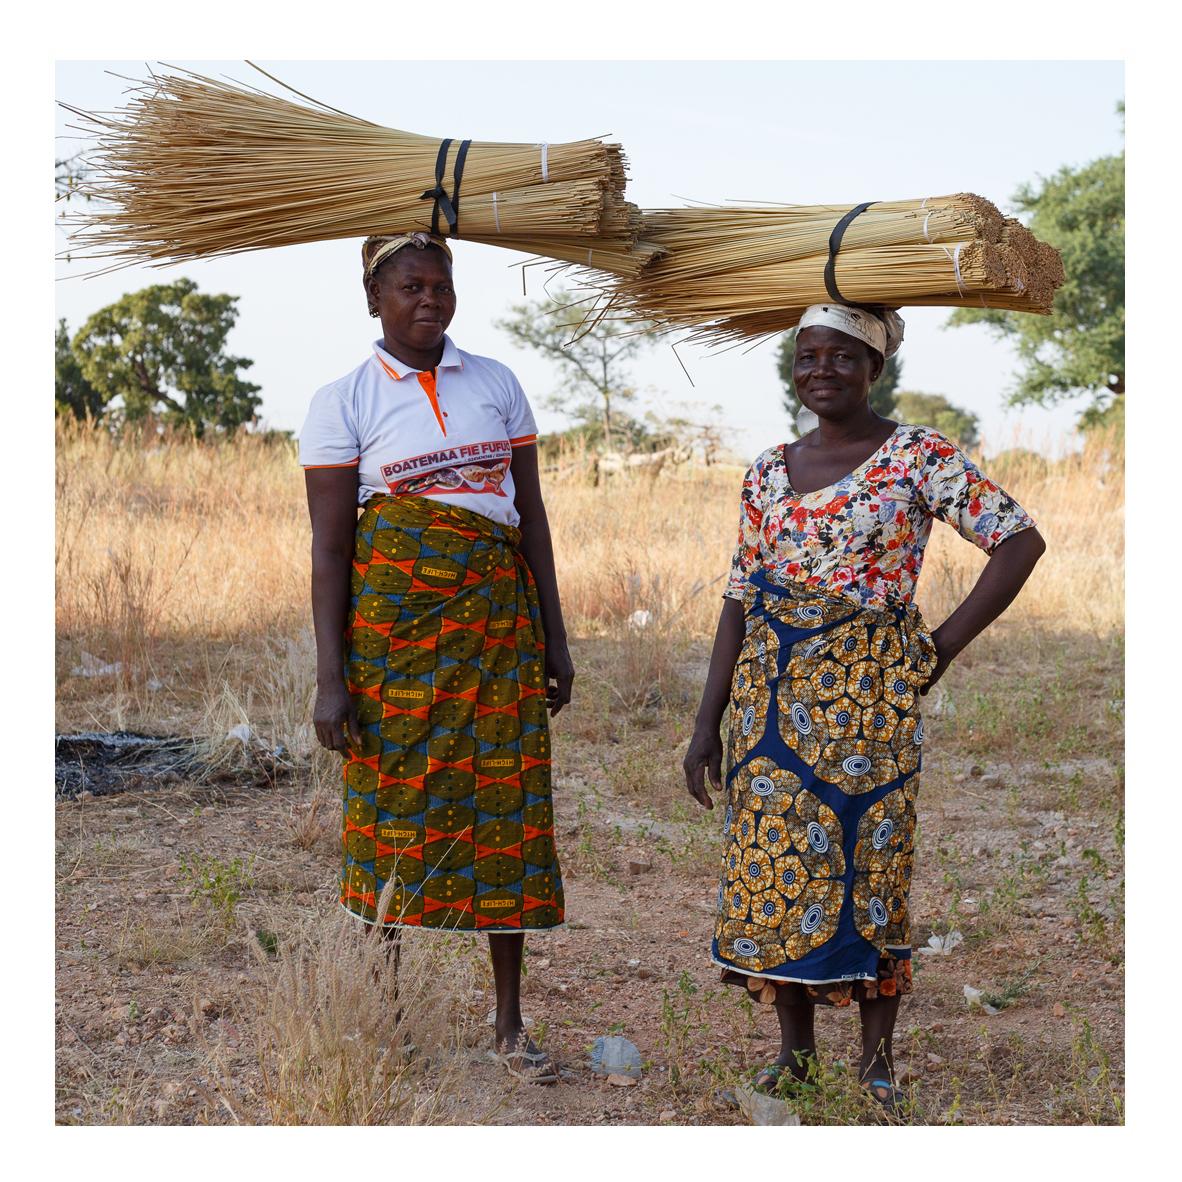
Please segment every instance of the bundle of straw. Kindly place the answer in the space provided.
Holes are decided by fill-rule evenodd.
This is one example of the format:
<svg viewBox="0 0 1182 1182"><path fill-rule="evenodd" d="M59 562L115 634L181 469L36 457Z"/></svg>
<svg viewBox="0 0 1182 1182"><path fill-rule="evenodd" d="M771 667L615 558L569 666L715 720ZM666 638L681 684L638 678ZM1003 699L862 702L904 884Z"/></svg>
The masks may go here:
<svg viewBox="0 0 1182 1182"><path fill-rule="evenodd" d="M770 206L762 207L708 207L645 211L644 240L664 251L638 274L619 272L616 280L603 286L610 299L600 314L654 322L660 329L692 329L691 338L727 340L775 335L795 325L807 306L835 298L824 280L831 234L850 206ZM977 306L1049 313L1054 294L1064 277L1059 252L1039 241L1017 221L1004 218L993 204L970 193L922 200L875 203L847 224L835 258L833 277L842 298L854 304Z"/></svg>
<svg viewBox="0 0 1182 1182"><path fill-rule="evenodd" d="M625 160L621 146L591 139L561 144L469 143L457 192L454 177L461 140L451 143L438 187L436 171L442 140L378 126L297 94L311 107L254 88L181 71L134 84L127 107L112 114L87 113L62 104L84 120L96 143L87 154L98 178L83 189L96 203L70 218L75 255L119 258L124 266L138 261L171 262L321 240L422 229L586 265L588 247L618 275L635 276L659 251L636 241L643 223L639 210L624 200ZM440 188L453 204L457 222L449 226L446 206L423 194Z"/></svg>

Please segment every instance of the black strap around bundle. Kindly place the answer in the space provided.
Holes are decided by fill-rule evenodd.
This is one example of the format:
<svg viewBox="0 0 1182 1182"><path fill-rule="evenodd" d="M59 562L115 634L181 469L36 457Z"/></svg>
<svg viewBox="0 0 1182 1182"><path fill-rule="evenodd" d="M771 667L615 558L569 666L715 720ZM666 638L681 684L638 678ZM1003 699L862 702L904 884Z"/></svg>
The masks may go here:
<svg viewBox="0 0 1182 1182"><path fill-rule="evenodd" d="M439 217L441 210L447 223L446 236L458 236L458 220L460 188L464 166L471 140L462 140L454 162L452 191L449 195L443 184L447 158L453 139L449 138L441 142L436 163L435 187L423 193L421 199L433 199L434 203L432 214L431 231L434 236L440 236Z"/></svg>
<svg viewBox="0 0 1182 1182"><path fill-rule="evenodd" d="M835 226L830 236L828 246L829 250L828 259L824 272L824 281L831 300L846 305L851 305L851 301L842 296L837 286L835 276L835 263L845 231L852 221L876 202L871 201L860 204L849 211Z"/></svg>

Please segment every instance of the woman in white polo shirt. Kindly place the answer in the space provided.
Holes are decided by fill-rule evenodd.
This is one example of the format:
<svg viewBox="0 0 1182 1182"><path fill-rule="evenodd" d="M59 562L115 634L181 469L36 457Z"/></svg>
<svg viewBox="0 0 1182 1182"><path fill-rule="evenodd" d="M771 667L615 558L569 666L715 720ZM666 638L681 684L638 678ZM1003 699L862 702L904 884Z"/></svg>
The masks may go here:
<svg viewBox="0 0 1182 1182"><path fill-rule="evenodd" d="M535 422L513 372L496 361L463 352L444 334L456 309L449 248L444 240L419 233L368 238L362 248L363 280L371 314L380 318L384 333L360 367L316 392L299 439L313 531L312 600L317 649L316 733L321 744L344 755L342 906L396 938L401 927L488 931L497 994L497 1056L515 1075L538 1083L557 1080L555 1066L524 1032L519 1000L524 931L558 927L564 916L562 880L554 842L548 718L569 702L573 678L538 473Z"/></svg>

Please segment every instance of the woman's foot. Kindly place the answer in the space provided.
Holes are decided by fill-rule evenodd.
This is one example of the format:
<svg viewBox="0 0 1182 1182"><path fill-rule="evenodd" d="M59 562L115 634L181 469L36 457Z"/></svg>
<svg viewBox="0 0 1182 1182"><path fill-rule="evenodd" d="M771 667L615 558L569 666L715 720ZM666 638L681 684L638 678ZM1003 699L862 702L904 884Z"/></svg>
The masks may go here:
<svg viewBox="0 0 1182 1182"><path fill-rule="evenodd" d="M558 1082L559 1076L557 1068L549 1055L535 1044L523 1028L503 1038L498 1036L496 1040L496 1051L490 1053L491 1057L505 1067L512 1076L525 1082L537 1084L552 1084Z"/></svg>
<svg viewBox="0 0 1182 1182"><path fill-rule="evenodd" d="M816 1085L795 1075L789 1066L777 1062L770 1064L759 1070L753 1078L751 1084L752 1090L770 1095L784 1096L798 1094L803 1091L815 1091Z"/></svg>
<svg viewBox="0 0 1182 1182"><path fill-rule="evenodd" d="M880 1078L876 1077L863 1082L863 1086L881 1108L885 1119L892 1123L901 1123L907 1121L910 1115L910 1104L905 1093L894 1085L889 1078Z"/></svg>
<svg viewBox="0 0 1182 1182"><path fill-rule="evenodd" d="M777 1060L761 1069L752 1080L752 1090L784 1096L798 1093L803 1090L814 1090L816 1086L812 1081L816 1074L816 1059L810 1052L791 1051L782 1053Z"/></svg>

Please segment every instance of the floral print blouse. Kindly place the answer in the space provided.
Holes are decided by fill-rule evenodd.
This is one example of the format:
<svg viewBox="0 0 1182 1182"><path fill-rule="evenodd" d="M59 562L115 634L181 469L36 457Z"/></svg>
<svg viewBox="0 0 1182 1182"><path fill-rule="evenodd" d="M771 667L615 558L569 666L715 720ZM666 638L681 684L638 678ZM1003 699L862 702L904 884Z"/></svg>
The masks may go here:
<svg viewBox="0 0 1182 1182"><path fill-rule="evenodd" d="M964 537L989 553L1003 540L1035 523L1014 499L982 473L960 449L940 433L925 426L899 425L879 449L850 473L823 489L797 494L789 480L783 444L761 452L747 472L742 489L739 538L724 596L741 599L750 573L761 567L776 581L800 582L844 595L867 607L898 606L912 600L934 517L949 523Z"/></svg>

